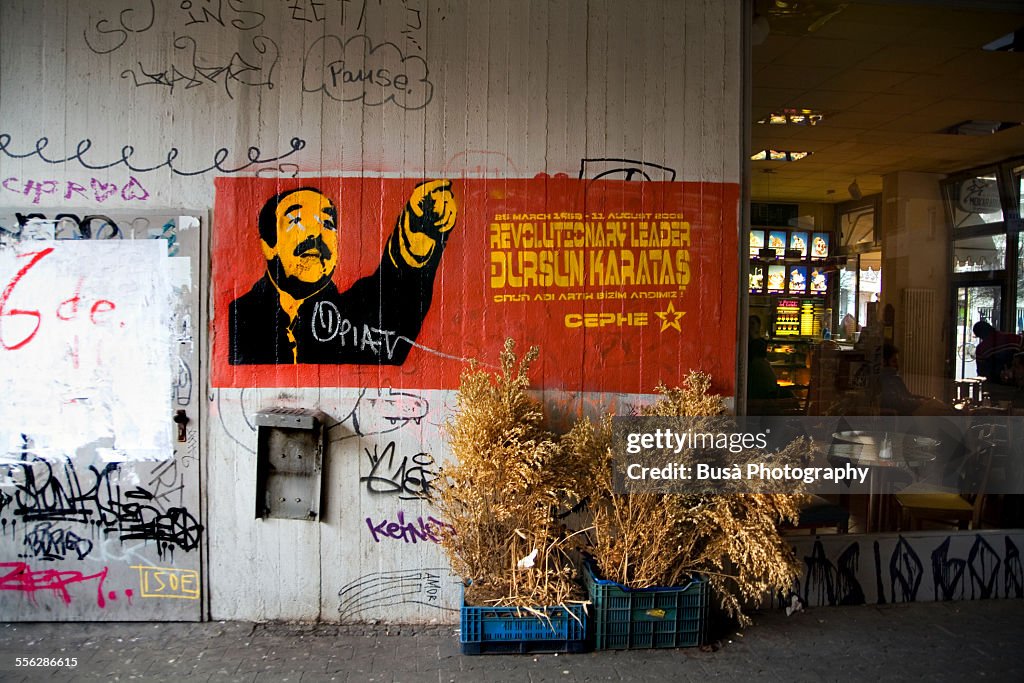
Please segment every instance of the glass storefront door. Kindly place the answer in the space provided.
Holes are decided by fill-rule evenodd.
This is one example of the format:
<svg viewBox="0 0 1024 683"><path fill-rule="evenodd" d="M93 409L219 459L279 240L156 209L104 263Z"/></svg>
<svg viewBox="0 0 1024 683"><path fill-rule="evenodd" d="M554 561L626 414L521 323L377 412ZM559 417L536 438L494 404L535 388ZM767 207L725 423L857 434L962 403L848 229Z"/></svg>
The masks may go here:
<svg viewBox="0 0 1024 683"><path fill-rule="evenodd" d="M975 336L972 329L975 323L985 319L997 329L1001 329L1001 311L1003 296L1003 286L986 284L961 286L956 288L956 318L954 379L962 379L978 376L974 351L979 340Z"/></svg>

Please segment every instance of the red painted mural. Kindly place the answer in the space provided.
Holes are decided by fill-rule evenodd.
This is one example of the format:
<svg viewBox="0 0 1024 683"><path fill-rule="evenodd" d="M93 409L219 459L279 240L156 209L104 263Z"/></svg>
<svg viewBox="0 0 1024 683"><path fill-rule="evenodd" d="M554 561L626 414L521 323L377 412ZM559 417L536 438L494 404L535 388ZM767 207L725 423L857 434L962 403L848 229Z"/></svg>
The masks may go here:
<svg viewBox="0 0 1024 683"><path fill-rule="evenodd" d="M738 299L738 184L588 180L543 176L530 179L481 179L303 178L297 179L217 178L213 254L214 293L212 384L217 387L383 387L429 389L455 389L468 358L495 365L505 337L514 337L521 351L533 344L541 346L537 385L574 391L649 392L659 383L675 385L690 368L711 373L717 392L733 393Z"/></svg>

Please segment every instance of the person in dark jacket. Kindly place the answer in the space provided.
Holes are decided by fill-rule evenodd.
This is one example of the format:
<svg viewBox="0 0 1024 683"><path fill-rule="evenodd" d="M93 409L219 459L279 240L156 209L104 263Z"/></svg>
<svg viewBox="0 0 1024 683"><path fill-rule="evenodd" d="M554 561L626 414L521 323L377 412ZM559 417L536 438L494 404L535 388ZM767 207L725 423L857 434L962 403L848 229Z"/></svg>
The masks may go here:
<svg viewBox="0 0 1024 683"><path fill-rule="evenodd" d="M1014 355L1021 351L1022 337L1019 335L998 331L989 322L982 320L973 326L973 333L982 340L975 349L975 356L978 374L993 382L1002 382L1009 383L1011 376L1011 367Z"/></svg>
<svg viewBox="0 0 1024 683"><path fill-rule="evenodd" d="M229 362L233 365L264 364L363 364L402 365L418 334L431 303L435 275L450 231L454 228L457 211L449 180L432 180L416 187L397 221L375 272L360 279L345 292L339 292L332 278L339 259L341 226L336 205L317 188L305 187L280 193L266 202L257 218L262 248L268 271L248 292L231 302L229 313Z"/></svg>

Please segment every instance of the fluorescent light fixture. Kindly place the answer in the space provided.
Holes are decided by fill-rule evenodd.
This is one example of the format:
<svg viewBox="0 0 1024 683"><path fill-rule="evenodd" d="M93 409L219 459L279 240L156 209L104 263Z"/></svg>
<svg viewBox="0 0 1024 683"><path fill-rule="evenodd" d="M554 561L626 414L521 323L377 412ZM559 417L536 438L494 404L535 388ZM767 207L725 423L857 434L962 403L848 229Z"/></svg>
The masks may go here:
<svg viewBox="0 0 1024 683"><path fill-rule="evenodd" d="M797 161L810 156L813 152L801 151L793 151L766 149L755 153L750 156L752 161L779 161L788 162Z"/></svg>
<svg viewBox="0 0 1024 683"><path fill-rule="evenodd" d="M771 113L767 116L757 121L758 124L781 125L814 126L821 122L824 118L824 112L807 109L791 108L787 108L780 111Z"/></svg>

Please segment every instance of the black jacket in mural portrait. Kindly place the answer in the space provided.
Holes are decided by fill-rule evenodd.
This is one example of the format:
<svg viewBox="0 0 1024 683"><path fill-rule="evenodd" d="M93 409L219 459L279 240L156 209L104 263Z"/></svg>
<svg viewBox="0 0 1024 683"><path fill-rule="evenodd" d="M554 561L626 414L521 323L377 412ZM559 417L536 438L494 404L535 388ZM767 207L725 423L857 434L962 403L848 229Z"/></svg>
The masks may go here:
<svg viewBox="0 0 1024 683"><path fill-rule="evenodd" d="M377 271L360 279L346 291L340 292L331 280L321 290L301 301L293 322L282 307L279 292L269 274L265 274L250 291L231 302L229 312L230 348L229 362L233 365L262 364L354 364L399 365L404 362L417 336L431 304L435 276L449 233L436 231L433 213L418 216L406 209L389 239ZM410 265L409 238L416 235L430 235L434 243L428 254Z"/></svg>

